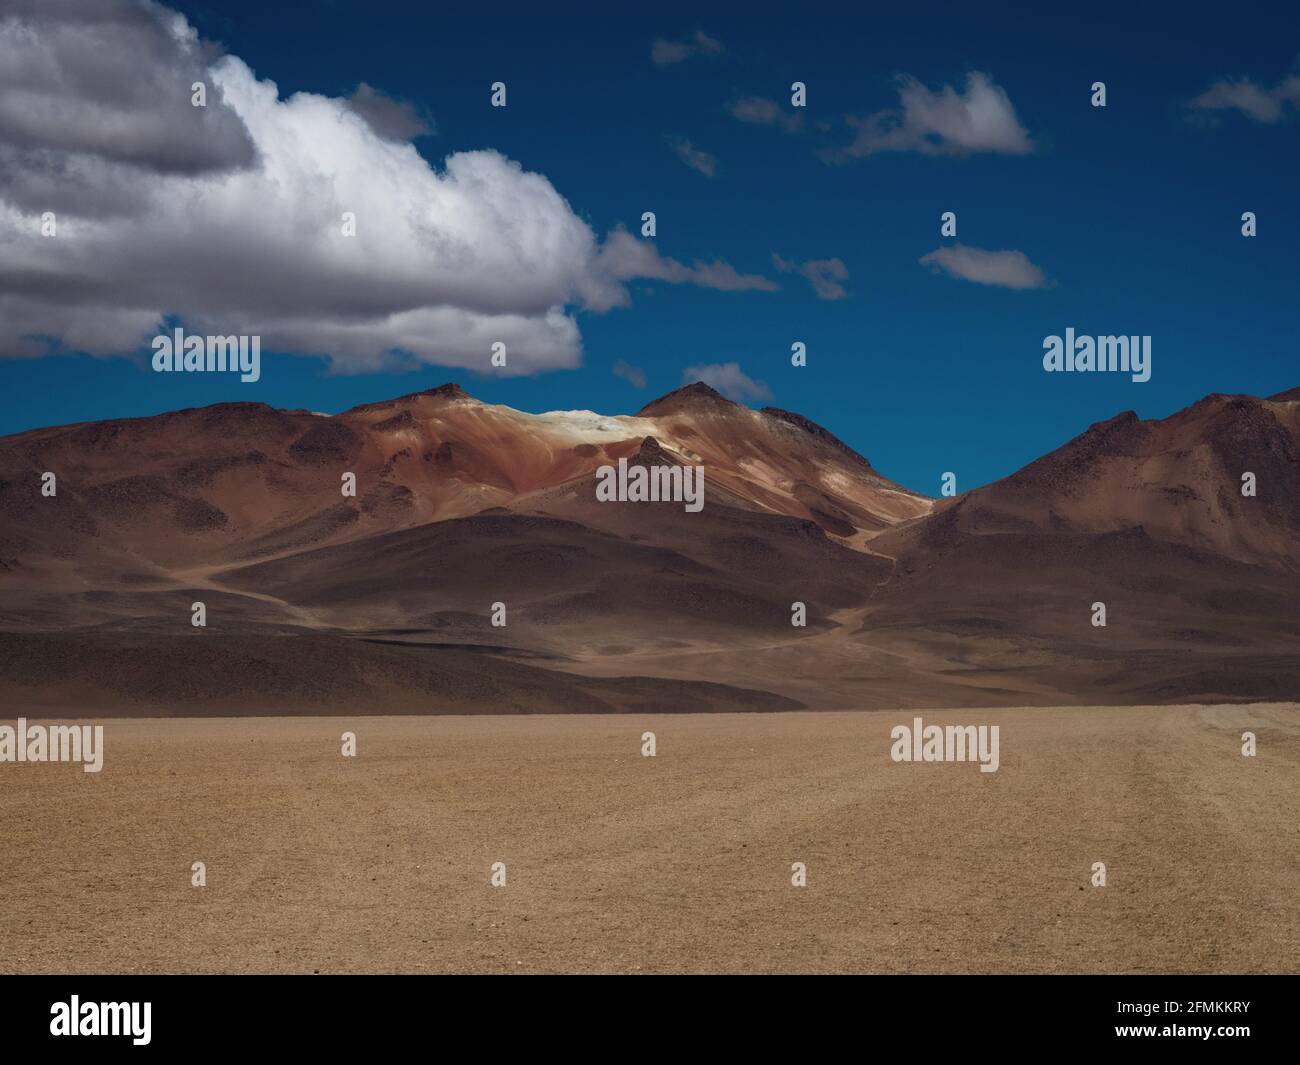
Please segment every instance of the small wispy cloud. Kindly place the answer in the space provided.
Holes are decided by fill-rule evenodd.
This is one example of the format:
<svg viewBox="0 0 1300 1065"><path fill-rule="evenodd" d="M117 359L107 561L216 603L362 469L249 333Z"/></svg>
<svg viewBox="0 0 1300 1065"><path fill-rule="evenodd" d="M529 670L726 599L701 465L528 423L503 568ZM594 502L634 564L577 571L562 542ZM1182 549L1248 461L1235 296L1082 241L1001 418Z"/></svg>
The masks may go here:
<svg viewBox="0 0 1300 1065"><path fill-rule="evenodd" d="M683 137L669 138L669 144L677 155L687 166L712 179L716 175L718 162L715 156L705 151L698 149L688 140Z"/></svg>
<svg viewBox="0 0 1300 1065"><path fill-rule="evenodd" d="M929 155L965 155L977 153L1028 154L1035 150L1027 130L1021 124L1007 93L985 74L973 71L967 78L964 93L947 84L933 92L912 76L899 77L899 106L864 118L848 119L858 132L849 146L822 153L827 162L841 162L882 152L916 152Z"/></svg>
<svg viewBox="0 0 1300 1065"><path fill-rule="evenodd" d="M612 368L612 374L627 381L638 389L644 389L647 383L644 370L619 359Z"/></svg>
<svg viewBox="0 0 1300 1065"><path fill-rule="evenodd" d="M842 282L849 280L849 272L843 261L838 258L810 260L800 263L784 259L779 254L773 253L772 259L776 270L785 273L797 273L809 281L819 299L828 300L838 300L846 298L848 294Z"/></svg>
<svg viewBox="0 0 1300 1065"><path fill-rule="evenodd" d="M1260 124L1276 124L1285 118L1289 110L1300 109L1300 75L1292 74L1272 88L1266 88L1248 78L1221 79L1187 104L1189 109L1201 113L1235 111Z"/></svg>
<svg viewBox="0 0 1300 1065"><path fill-rule="evenodd" d="M773 100L762 97L751 96L740 98L729 105L729 111L733 117L742 122L761 125L772 125L791 135L802 131L804 124L803 114L792 113Z"/></svg>
<svg viewBox="0 0 1300 1065"><path fill-rule="evenodd" d="M619 227L608 234L598 256L598 267L609 276L618 279L645 279L677 284L686 283L721 291L776 291L779 287L776 283L761 275L739 273L732 265L722 260L707 262L697 260L689 267L674 259L661 255L652 242L638 239L623 228Z"/></svg>
<svg viewBox="0 0 1300 1065"><path fill-rule="evenodd" d="M375 133L386 140L399 142L434 133L433 124L425 112L412 103L391 98L363 81L357 87L353 94L344 101L347 108L367 122Z"/></svg>
<svg viewBox="0 0 1300 1065"><path fill-rule="evenodd" d="M688 367L683 373L683 385L701 381L709 385L725 396L738 402L746 402L772 399L772 393L766 383L751 378L741 368L738 362L734 361L722 364L706 364Z"/></svg>
<svg viewBox="0 0 1300 1065"><path fill-rule="evenodd" d="M675 40L659 38L652 43L651 58L656 65L661 67L675 65L694 57L707 56L715 56L724 52L724 46L717 40L697 29L693 36L685 40Z"/></svg>
<svg viewBox="0 0 1300 1065"><path fill-rule="evenodd" d="M920 264L931 266L935 272L944 272L950 276L980 284L1019 290L1049 288L1049 281L1042 269L1032 263L1022 250L1002 250L994 251L957 244L949 247L942 247L920 258Z"/></svg>

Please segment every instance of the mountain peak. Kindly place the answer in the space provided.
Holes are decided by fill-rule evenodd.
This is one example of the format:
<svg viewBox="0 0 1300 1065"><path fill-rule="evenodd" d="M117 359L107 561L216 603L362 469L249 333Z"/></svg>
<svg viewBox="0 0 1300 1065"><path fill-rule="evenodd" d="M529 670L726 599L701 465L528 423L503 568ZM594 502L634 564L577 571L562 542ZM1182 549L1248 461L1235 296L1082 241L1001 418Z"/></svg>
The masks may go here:
<svg viewBox="0 0 1300 1065"><path fill-rule="evenodd" d="M355 414L367 411L374 411L391 409L407 401L428 397L452 400L473 400L472 396L463 390L458 383L448 382L433 388L406 394L389 399L353 406L343 414Z"/></svg>
<svg viewBox="0 0 1300 1065"><path fill-rule="evenodd" d="M793 426L870 467L870 463L868 459L846 444L828 430L802 415L772 406L762 408L760 412Z"/></svg>
<svg viewBox="0 0 1300 1065"><path fill-rule="evenodd" d="M415 394L420 395L452 399L472 399L473 397L462 388L458 383L448 382L434 388L425 390Z"/></svg>
<svg viewBox="0 0 1300 1065"><path fill-rule="evenodd" d="M702 381L696 381L668 393L646 405L636 415L640 417L670 413L674 411L698 407L702 405L714 405L737 406L732 401L727 399L716 390Z"/></svg>
<svg viewBox="0 0 1300 1065"><path fill-rule="evenodd" d="M637 452L631 460L632 464L647 466L669 464L674 463L674 457L669 452L654 436L645 436Z"/></svg>

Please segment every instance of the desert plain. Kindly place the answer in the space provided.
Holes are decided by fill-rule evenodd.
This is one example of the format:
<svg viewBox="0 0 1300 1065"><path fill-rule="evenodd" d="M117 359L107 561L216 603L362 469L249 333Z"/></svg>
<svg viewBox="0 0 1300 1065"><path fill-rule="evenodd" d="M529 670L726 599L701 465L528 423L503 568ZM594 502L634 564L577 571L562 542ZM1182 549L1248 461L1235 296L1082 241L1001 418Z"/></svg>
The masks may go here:
<svg viewBox="0 0 1300 1065"><path fill-rule="evenodd" d="M808 972L827 973L1215 973L1300 972L1300 705L1262 704L924 710L925 723L999 725L1002 757L996 774L972 764L892 763L889 732L914 712L108 719L103 772L86 774L78 764L6 764L0 772L0 971L22 973L608 973ZM342 732L356 732L357 757L341 756ZM1256 734L1258 754L1242 757L1242 732ZM191 886L193 862L206 864L206 887ZM656 756L641 756L643 732L656 733ZM1092 886L1093 863L1106 863L1106 887ZM807 886L792 886L793 862L805 863ZM505 887L490 884L494 862L506 863Z"/></svg>

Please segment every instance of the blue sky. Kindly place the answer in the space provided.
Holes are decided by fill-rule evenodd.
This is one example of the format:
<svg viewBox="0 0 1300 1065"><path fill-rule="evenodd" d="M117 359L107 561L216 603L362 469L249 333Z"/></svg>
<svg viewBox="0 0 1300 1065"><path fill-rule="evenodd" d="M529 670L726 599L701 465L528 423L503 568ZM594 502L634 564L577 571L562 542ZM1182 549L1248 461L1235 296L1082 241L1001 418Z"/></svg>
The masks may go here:
<svg viewBox="0 0 1300 1065"><path fill-rule="evenodd" d="M240 399L330 412L456 379L478 398L529 410L580 408L623 414L682 384L687 367L733 363L769 391L769 402L815 419L862 453L885 475L933 496L948 469L963 490L1005 475L1121 409L1161 418L1213 391L1270 394L1297 385L1300 100L1287 98L1286 79L1300 72L1300 15L1294 5L1113 9L1082 5L1048 16L1032 5L981 6L964 14L918 4L845 14L846 5L769 5L749 16L740 5L660 4L615 14L605 5L476 5L462 10L372 2L297 5L180 2L170 5L281 92L347 96L362 82L417 109L434 127L413 143L435 168L451 153L491 148L545 178L600 239L620 225L639 233L641 212L657 212L657 252L686 264L718 260L779 285L777 291L731 291L638 278L627 281L630 304L602 311L570 306L581 335L582 366L507 378L429 365L410 372L341 372L317 358L266 354L259 383L150 372L146 360L66 354L0 361L0 432ZM1004 93L1031 150L889 150L829 163L856 135L846 118L900 110L900 75L932 91L965 91L974 72ZM1042 339L1069 327L1081 333L1152 335L1153 378L1043 373ZM1047 278L1044 287L1017 289L968 281L918 263L921 256L952 244L1024 254ZM798 273L778 271L773 254L790 263L839 259L848 271L842 298L824 299ZM1249 79L1252 107L1189 107L1222 79ZM802 118L800 130L737 120L732 105L755 96L779 103L783 123ZM673 64L652 61L654 41L689 43L692 54ZM676 147L685 141L714 160L712 177L686 164ZM644 371L644 389L611 372L619 360ZM490 108L488 86L499 79L508 85L508 107ZM941 212L957 212L958 239L939 237ZM808 84L808 108L789 108L792 81ZM790 366L791 342L807 343L808 366ZM1241 236L1241 212L1257 213L1259 236ZM1090 106L1092 82L1106 82L1107 107Z"/></svg>

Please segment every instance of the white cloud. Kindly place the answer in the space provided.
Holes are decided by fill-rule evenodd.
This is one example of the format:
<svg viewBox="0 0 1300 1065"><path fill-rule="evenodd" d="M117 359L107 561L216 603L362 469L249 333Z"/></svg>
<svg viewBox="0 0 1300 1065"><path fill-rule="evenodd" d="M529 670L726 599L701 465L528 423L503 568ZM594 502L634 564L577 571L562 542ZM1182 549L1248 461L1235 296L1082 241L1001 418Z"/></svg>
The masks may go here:
<svg viewBox="0 0 1300 1065"><path fill-rule="evenodd" d="M699 381L709 385L725 396L739 402L746 402L772 399L772 394L766 383L752 379L743 371L736 361L723 364L706 364L689 367L683 373L683 384Z"/></svg>
<svg viewBox="0 0 1300 1065"><path fill-rule="evenodd" d="M390 98L363 81L346 101L349 108L364 119L378 135L390 140L403 141L433 133L433 124L421 110L411 103Z"/></svg>
<svg viewBox="0 0 1300 1065"><path fill-rule="evenodd" d="M810 282L818 298L825 300L837 300L846 298L848 294L842 282L849 280L849 272L843 261L838 258L805 261L802 264L784 259L775 252L772 257L775 268L779 271L787 273L798 273Z"/></svg>
<svg viewBox="0 0 1300 1065"><path fill-rule="evenodd" d="M110 0L68 0L7 3L0 5L0 139L11 166L17 152L28 166L51 162L69 151L108 165L126 165L156 173L196 174L249 166L254 162L254 146L238 117L217 97L201 108L191 106L191 84L205 79L206 70L220 52L200 39L184 18L157 6Z"/></svg>
<svg viewBox="0 0 1300 1065"><path fill-rule="evenodd" d="M1269 90L1248 79L1223 79L1216 82L1207 90L1188 103L1188 107L1197 111L1224 111L1235 110L1261 124L1273 124L1282 120L1287 112L1287 105L1300 109L1300 75L1291 75Z"/></svg>
<svg viewBox="0 0 1300 1065"><path fill-rule="evenodd" d="M369 90L345 99L300 92L286 98L234 56L218 57L177 14L124 2L65 0L0 20L0 91L37 56L54 68L37 73L60 102L46 108L40 129L29 129L11 96L0 94L0 358L72 351L106 355L139 353L172 315L194 332L261 335L264 351L324 356L341 372L422 363L487 370L492 341L506 342L510 374L579 365L582 345L572 308L601 312L630 302L626 282L646 278L729 291L774 289L772 282L717 261L687 267L619 229L602 243L550 182L494 151L457 152L433 167L398 134L416 132L419 116ZM133 79L154 86L133 49L109 50L103 44L135 41L185 84L182 109L134 89ZM91 92L113 102L112 119L124 138L107 137L87 123L81 106ZM208 82L209 108L188 105L191 77ZM57 212L57 237L41 236L41 213ZM356 236L341 234L343 212L356 214ZM93 74L67 65L94 54Z"/></svg>
<svg viewBox="0 0 1300 1065"><path fill-rule="evenodd" d="M722 44L698 29L693 36L686 40L672 40L661 38L655 40L652 45L651 54L652 61L659 66L675 65L696 56L716 56L724 51Z"/></svg>
<svg viewBox="0 0 1300 1065"><path fill-rule="evenodd" d="M740 121L751 124L773 125L790 134L799 133L803 127L803 115L784 110L779 104L771 99L751 96L736 100L728 108L733 117Z"/></svg>
<svg viewBox="0 0 1300 1065"><path fill-rule="evenodd" d="M912 151L932 155L963 155L984 152L1020 155L1032 152L1034 148L1026 129L1021 125L1008 95L984 73L974 72L968 75L964 93L948 85L934 92L912 77L899 78L899 108L882 111L863 119L849 119L858 130L853 143L824 155L831 162L891 151Z"/></svg>
<svg viewBox="0 0 1300 1065"><path fill-rule="evenodd" d="M717 158L710 153L695 148L690 141L683 138L670 138L669 143L679 158L689 167L710 178L716 176L717 164Z"/></svg>
<svg viewBox="0 0 1300 1065"><path fill-rule="evenodd" d="M612 374L625 380L638 389L644 389L647 383L644 370L619 359L612 368Z"/></svg>
<svg viewBox="0 0 1300 1065"><path fill-rule="evenodd" d="M674 259L662 256L650 242L639 240L620 227L609 233L596 259L596 269L599 275L619 282L634 279L656 280L674 284L687 283L722 291L776 291L779 286L761 275L741 275L729 264L717 259L711 262L698 261L688 267Z"/></svg>
<svg viewBox="0 0 1300 1065"><path fill-rule="evenodd" d="M957 278L981 284L1016 289L1035 289L1048 287L1049 283L1043 271L1029 260L1023 252L1016 250L992 251L958 244L940 248L920 258L919 262Z"/></svg>

